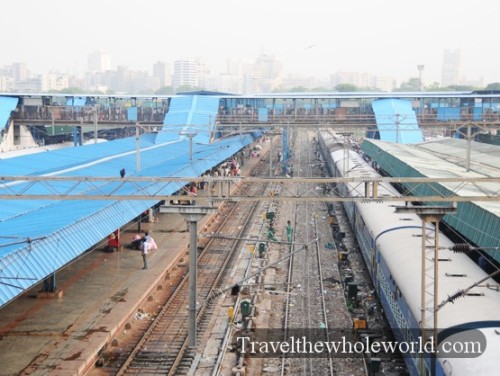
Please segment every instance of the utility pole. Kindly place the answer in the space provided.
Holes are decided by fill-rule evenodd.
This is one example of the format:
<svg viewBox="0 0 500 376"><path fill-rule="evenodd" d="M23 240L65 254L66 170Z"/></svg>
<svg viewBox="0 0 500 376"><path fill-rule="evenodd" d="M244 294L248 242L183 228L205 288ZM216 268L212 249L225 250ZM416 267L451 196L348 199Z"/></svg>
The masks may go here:
<svg viewBox="0 0 500 376"><path fill-rule="evenodd" d="M467 145L465 161L465 168L468 173L470 171L471 155L472 140L477 134L487 133L487 131L481 127L481 125L474 123L468 123L464 125L462 125L466 127L466 133L460 131L460 128L456 129L456 132L463 136L466 139ZM474 126L480 130L473 132L472 128Z"/></svg>
<svg viewBox="0 0 500 376"><path fill-rule="evenodd" d="M396 118L395 124L396 126L396 144L400 143L399 142L399 134L400 122L400 118L399 120L400 114L398 113L395 114Z"/></svg>
<svg viewBox="0 0 500 376"><path fill-rule="evenodd" d="M272 163L273 145L273 137L271 134L270 139L270 143L269 160L269 177L272 177Z"/></svg>
<svg viewBox="0 0 500 376"><path fill-rule="evenodd" d="M189 257L189 340L189 347L194 348L196 347L196 326L197 304L197 223L207 214L216 212L218 208L210 206L171 206L165 205L160 207L160 213L177 213L182 215L189 225L190 244Z"/></svg>
<svg viewBox="0 0 500 376"><path fill-rule="evenodd" d="M438 280L439 250L439 224L443 216L447 214L456 212L456 205L452 206L399 206L394 209L396 213L416 213L422 221L422 240L421 263L421 294L420 319L419 323L421 340L426 341L432 338L435 346L437 347L438 331L438 288L439 284ZM425 374L425 365L424 354L422 354L419 363L420 373ZM431 374L435 374L435 357L432 353L431 362ZM426 313L431 312L429 316Z"/></svg>

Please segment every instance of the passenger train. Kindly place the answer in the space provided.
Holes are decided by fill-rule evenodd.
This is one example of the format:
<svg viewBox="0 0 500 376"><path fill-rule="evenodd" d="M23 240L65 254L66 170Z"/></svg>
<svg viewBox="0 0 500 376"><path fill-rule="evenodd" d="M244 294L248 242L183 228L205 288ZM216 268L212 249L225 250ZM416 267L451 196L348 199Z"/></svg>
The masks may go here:
<svg viewBox="0 0 500 376"><path fill-rule="evenodd" d="M439 236L438 279L437 303L444 303L438 311L438 342L440 351L437 357L414 354L403 354L410 375L494 375L500 373L500 293L497 283L492 279L474 262L466 254L452 251L454 243L440 231ZM398 202L379 202L345 201L344 207L354 232L377 293L396 340L409 343L419 341L421 309L422 221L415 213L396 213L395 207L404 205L404 201ZM360 154L350 148L343 138L330 132L321 132L319 139L319 145L331 174L338 177L376 178L382 176ZM341 196L364 197L366 187L357 183L337 184L337 191ZM381 182L378 191L379 197L400 196L399 192L390 184ZM426 318L432 316L433 306L426 308ZM478 286L470 287L484 279Z"/></svg>

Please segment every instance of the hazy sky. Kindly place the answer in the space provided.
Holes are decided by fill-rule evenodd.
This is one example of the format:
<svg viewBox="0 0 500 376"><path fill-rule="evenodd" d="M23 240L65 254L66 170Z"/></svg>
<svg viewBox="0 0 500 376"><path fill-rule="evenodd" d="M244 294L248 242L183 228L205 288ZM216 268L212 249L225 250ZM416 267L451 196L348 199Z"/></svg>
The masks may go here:
<svg viewBox="0 0 500 376"><path fill-rule="evenodd" d="M297 73L321 77L337 71L351 71L391 76L403 80L418 76L417 64L424 64L424 83L440 81L444 49L461 49L462 75L471 81L484 77L484 83L500 82L500 35L499 30L500 0L467 1L463 0L255 0L248 1L228 0L89 0L78 1L57 0L1 1L0 39L1 47L0 66L18 62L26 62L33 73L42 73L51 69L71 73L80 73L87 69L87 55L97 49L110 51L113 68L123 64L134 70L152 70L152 65L158 61L171 62L175 59L192 56L200 56L218 72L223 72L227 58L254 60L261 53L272 54L282 62L285 73Z"/></svg>

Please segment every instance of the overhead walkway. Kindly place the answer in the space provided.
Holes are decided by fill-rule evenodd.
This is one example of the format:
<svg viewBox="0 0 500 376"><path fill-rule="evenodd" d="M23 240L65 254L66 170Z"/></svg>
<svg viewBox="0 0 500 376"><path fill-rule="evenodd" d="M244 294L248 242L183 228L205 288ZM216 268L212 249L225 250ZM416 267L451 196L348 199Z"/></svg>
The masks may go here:
<svg viewBox="0 0 500 376"><path fill-rule="evenodd" d="M465 165L466 147L466 140L447 139L422 143L415 145L404 145L376 140L365 139L361 149L387 173L394 177L428 177L433 178L458 177L471 178L500 177L500 146L490 145L472 142L471 165L470 171L466 171ZM456 213L447 215L442 219L454 229L478 246L487 248L500 247L500 202L491 201L487 202L459 202ZM482 188L472 185L459 185L451 183L437 183L421 185L409 183L404 183L405 188L415 195L423 196L430 195L449 195L452 191L459 195L496 195L500 190L500 184L492 183L486 188L482 184ZM500 263L500 249L486 252ZM435 203L426 203L432 205Z"/></svg>
<svg viewBox="0 0 500 376"><path fill-rule="evenodd" d="M381 99L373 101L372 106L374 112L377 125L377 130L379 135L379 139L384 141L405 144L417 143L423 141L422 133L419 127L415 112L412 107L411 100L392 99Z"/></svg>
<svg viewBox="0 0 500 376"><path fill-rule="evenodd" d="M84 184L79 187L82 199L74 201L40 200L0 200L0 307L61 268L116 230L156 204L156 201L129 200L125 201L108 201L86 200L85 195L97 192L103 194L115 192L125 195L140 193L169 196L179 190L184 183L176 182L165 185L152 182L126 186L115 182L102 182L102 184ZM156 134L145 134L139 140L140 155L137 151L136 138L129 138L103 143L74 147L0 160L0 170L3 176L37 176L120 177L120 170L124 169L126 176L157 177L189 177L198 176L225 160L253 141L256 135L244 135L225 138L209 144L196 143L190 146L190 140L182 138L172 141L159 142ZM32 186L28 183L16 181L1 181L0 190L7 194L11 185L25 184L25 192L38 193L49 188L40 185ZM55 186L60 193L69 188L64 181Z"/></svg>

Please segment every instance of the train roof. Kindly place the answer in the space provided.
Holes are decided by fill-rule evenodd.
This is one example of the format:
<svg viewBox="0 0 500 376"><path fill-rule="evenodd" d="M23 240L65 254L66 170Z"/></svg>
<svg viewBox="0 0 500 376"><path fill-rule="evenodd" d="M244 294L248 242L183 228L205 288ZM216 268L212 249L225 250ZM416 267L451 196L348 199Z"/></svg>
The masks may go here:
<svg viewBox="0 0 500 376"><path fill-rule="evenodd" d="M420 300L413 298L415 287L419 286L421 274L422 246L422 222L418 215L413 213L396 213L395 206L405 206L404 201L399 202L356 203L358 209L370 234L371 238L375 240L375 246L382 256L390 272L393 282L405 297L415 318L420 316ZM485 272L466 255L459 253L454 253L451 249L454 243L441 232L439 238L440 258L448 260L439 264L439 302L454 294L461 289L465 289L486 276ZM439 329L460 325L465 322L488 321L495 317L500 310L499 292L482 287L477 287L472 291L483 294L458 300L452 304L447 304L440 310L439 321ZM348 173L342 176L349 177L375 177L380 176L360 155L353 151L349 151ZM379 189L380 196L388 195L399 196L398 192L388 183L381 183ZM339 167L345 156L344 150L338 150L332 153L332 157ZM356 193L360 188L358 183L347 183L352 196L358 195L363 196L364 192ZM489 284L495 285L494 280L488 279ZM476 304L480 304L482 309L478 310Z"/></svg>
<svg viewBox="0 0 500 376"><path fill-rule="evenodd" d="M386 142L366 138L362 145L362 150L375 160L379 166L391 176L400 177L422 177L439 178L446 177L471 178L500 177L500 146L471 142L471 156L470 171L466 171L465 162L467 151L467 141L459 139L445 139L432 141L411 145L405 145ZM464 202L459 203L455 214L445 216L443 220L480 247L489 248L500 246L500 238L498 232L500 225L500 202L494 201ZM437 193L444 190L452 191L459 195L472 195L477 196L498 194L500 190L500 183L481 184L480 187L473 184L441 183L433 183ZM424 191L428 186L423 185L411 188L414 193L423 195ZM487 253L500 262L500 250L492 250Z"/></svg>

